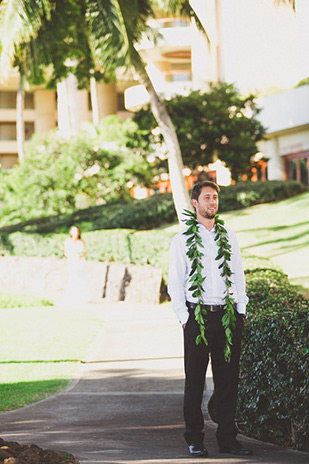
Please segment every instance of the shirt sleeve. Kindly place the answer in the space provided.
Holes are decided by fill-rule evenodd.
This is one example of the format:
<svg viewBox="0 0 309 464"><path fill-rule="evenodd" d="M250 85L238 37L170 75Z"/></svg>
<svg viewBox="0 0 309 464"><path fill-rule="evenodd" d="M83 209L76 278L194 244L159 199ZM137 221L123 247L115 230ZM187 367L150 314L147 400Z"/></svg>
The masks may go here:
<svg viewBox="0 0 309 464"><path fill-rule="evenodd" d="M185 289L186 267L186 254L185 245L180 234L174 236L171 242L170 251L168 282L168 294L170 295L173 309L175 312L181 325L185 324L190 316L186 304Z"/></svg>
<svg viewBox="0 0 309 464"><path fill-rule="evenodd" d="M249 300L246 293L246 285L245 278L242 261L241 254L237 239L235 234L233 232L232 258L231 256L232 267L234 274L234 280L236 288L237 296L237 309L238 313L242 314L246 314L246 306Z"/></svg>

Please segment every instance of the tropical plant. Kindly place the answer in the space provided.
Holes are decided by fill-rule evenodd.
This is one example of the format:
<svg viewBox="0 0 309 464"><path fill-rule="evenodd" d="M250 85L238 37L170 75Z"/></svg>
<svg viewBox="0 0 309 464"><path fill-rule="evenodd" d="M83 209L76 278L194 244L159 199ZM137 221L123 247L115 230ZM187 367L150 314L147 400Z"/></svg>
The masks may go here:
<svg viewBox="0 0 309 464"><path fill-rule="evenodd" d="M44 137L34 136L27 146L23 164L15 166L1 178L2 213L12 222L48 215L71 212L80 207L87 207L121 199L130 200L130 184L151 184L153 174L150 164L139 152L127 149L124 145L106 141L101 135L99 130L90 125L87 129L68 139L59 137L55 132L49 132Z"/></svg>
<svg viewBox="0 0 309 464"><path fill-rule="evenodd" d="M210 83L209 91L205 92L199 91L192 91L188 96L178 95L164 102L168 112L173 122L180 144L184 165L192 170L200 166L205 166L219 158L231 171L233 179L238 180L238 176L250 166L250 159L257 151L256 143L263 138L265 131L257 116L260 110L256 105L254 95L242 97L234 85L220 82L218 84ZM160 154L162 139L158 139L156 128L157 124L149 108L143 108L134 114L133 118L140 128L139 134L149 145L149 149L159 146Z"/></svg>

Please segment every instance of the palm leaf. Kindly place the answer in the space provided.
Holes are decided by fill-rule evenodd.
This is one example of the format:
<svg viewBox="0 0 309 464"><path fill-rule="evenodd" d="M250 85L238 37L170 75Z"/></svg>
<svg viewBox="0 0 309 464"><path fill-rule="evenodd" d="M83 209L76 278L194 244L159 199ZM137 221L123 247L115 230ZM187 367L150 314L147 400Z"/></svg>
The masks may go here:
<svg viewBox="0 0 309 464"><path fill-rule="evenodd" d="M210 40L207 31L202 23L199 18L194 9L191 5L189 0L158 0L157 3L163 11L169 14L175 15L179 15L183 17L188 17L195 22L197 27L205 36L209 46L210 44Z"/></svg>
<svg viewBox="0 0 309 464"><path fill-rule="evenodd" d="M275 4L287 4L291 5L294 11L296 11L296 0L274 0Z"/></svg>
<svg viewBox="0 0 309 464"><path fill-rule="evenodd" d="M0 80L6 79L10 66L16 58L16 53L22 49L27 53L33 51L37 50L37 45L33 42L36 38L36 36L41 24L41 19L50 14L51 4L48 0L4 0L0 5L0 30L1 34L0 53ZM36 59L33 57L31 65L32 67Z"/></svg>
<svg viewBox="0 0 309 464"><path fill-rule="evenodd" d="M27 21L27 17L24 15L22 2L19 0L4 0L0 6L0 31L1 35L0 52L0 77L3 81L7 75L10 66L13 60L15 51L15 46L22 42L26 37L25 29L31 29L31 25Z"/></svg>

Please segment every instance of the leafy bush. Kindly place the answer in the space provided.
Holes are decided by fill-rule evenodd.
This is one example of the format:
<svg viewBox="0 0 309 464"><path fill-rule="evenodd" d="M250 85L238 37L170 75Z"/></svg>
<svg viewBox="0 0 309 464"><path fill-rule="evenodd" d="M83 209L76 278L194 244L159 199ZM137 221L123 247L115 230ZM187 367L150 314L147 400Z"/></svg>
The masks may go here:
<svg viewBox="0 0 309 464"><path fill-rule="evenodd" d="M116 142L106 141L106 135L103 129L101 134L100 130L89 124L85 129L69 139L61 138L57 132L51 131L42 137L34 136L28 144L25 157L22 164L14 166L9 173L1 173L0 180L0 197L2 201L2 224L47 215L72 212L78 208L105 203L109 201L123 199L130 200L130 182L146 184L150 184L153 176L152 168L147 160L136 150L126 148L122 139L119 134ZM118 132L127 130L118 123L120 127Z"/></svg>
<svg viewBox="0 0 309 464"><path fill-rule="evenodd" d="M169 244L174 232L157 231L134 231L127 229L119 229L117 230L107 230L88 232L83 235L87 248L87 258L98 261L112 261L125 263L144 264L148 264L162 268L165 276L167 275ZM59 258L63 257L63 244L68 234L55 234L45 235L16 232L6 236L0 236L0 255L35 256L47 257L52 255Z"/></svg>
<svg viewBox="0 0 309 464"><path fill-rule="evenodd" d="M83 231L88 231L102 229L111 229L122 228L140 230L152 229L170 223L175 222L177 218L172 196L170 193L152 195L144 200L134 200L129 203L123 202L111 202L105 205L98 206L77 210L71 214L64 214L56 216L41 217L13 225L0 228L0 235L6 235L18 231L24 231L30 233L66 232L71 225L80 225ZM270 202L292 197L307 190L305 185L292 181L268 181L264 182L242 182L226 187L222 187L220 194L220 212L243 208L257 204Z"/></svg>
<svg viewBox="0 0 309 464"><path fill-rule="evenodd" d="M309 304L308 300L299 294L289 283L285 275L276 270L265 268L254 268L246 270L247 289L250 300L248 307L248 320L245 325L241 363L241 375L239 389L238 415L241 421L240 426L245 433L254 437L297 449L305 451L308 446L308 410L306 406L306 398L308 394L308 386L307 377L309 344L308 346Z"/></svg>
<svg viewBox="0 0 309 464"><path fill-rule="evenodd" d="M205 92L194 90L187 95L177 95L165 101L165 105L174 125L180 144L184 165L194 170L199 166L205 166L213 162L215 154L231 170L232 178L237 180L240 174L246 171L250 165L250 158L258 151L256 143L264 138L265 130L258 118L259 111L253 94L243 97L234 85L223 82L209 84L209 91ZM158 153L160 159L165 149L162 137L149 107L138 111L132 116L140 129L134 137L139 137L141 141L148 142L149 148Z"/></svg>
<svg viewBox="0 0 309 464"><path fill-rule="evenodd" d="M225 187L221 187L220 198L220 211L227 211L244 208L258 204L279 201L302 193L306 191L307 187L303 184L293 181L262 181L254 182L249 181L245 182L239 182L233 185Z"/></svg>
<svg viewBox="0 0 309 464"><path fill-rule="evenodd" d="M32 233L66 232L73 225L80 225L82 230L86 231L102 229L108 229L125 228L139 230L151 229L166 224L174 222L177 218L172 197L172 194L160 194L141 200L134 200L129 203L123 202L111 202L106 205L92 207L78 210L71 214L36 218L13 225L0 228L0 235L5 235L20 231Z"/></svg>

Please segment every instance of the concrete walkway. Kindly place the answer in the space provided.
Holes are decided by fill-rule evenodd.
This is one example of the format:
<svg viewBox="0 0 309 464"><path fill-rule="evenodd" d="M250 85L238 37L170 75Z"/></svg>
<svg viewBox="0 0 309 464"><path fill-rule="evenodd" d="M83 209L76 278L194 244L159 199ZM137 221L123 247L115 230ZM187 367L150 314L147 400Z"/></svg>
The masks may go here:
<svg viewBox="0 0 309 464"><path fill-rule="evenodd" d="M34 443L44 448L63 450L73 453L83 464L123 463L154 464L174 464L211 462L216 463L304 464L308 462L308 454L292 451L244 437L239 440L247 446L253 448L255 455L248 458L238 458L218 453L215 438L215 425L206 417L206 444L210 457L206 459L190 459L183 437L183 425L182 410L183 386L182 331L169 305L157 306L132 305L125 303L111 303L89 304L89 311L95 311L105 322L101 342L67 390L48 399L15 411L0 414L0 436L6 440L12 440L27 444ZM212 386L211 378L207 377L206 405Z"/></svg>

